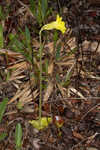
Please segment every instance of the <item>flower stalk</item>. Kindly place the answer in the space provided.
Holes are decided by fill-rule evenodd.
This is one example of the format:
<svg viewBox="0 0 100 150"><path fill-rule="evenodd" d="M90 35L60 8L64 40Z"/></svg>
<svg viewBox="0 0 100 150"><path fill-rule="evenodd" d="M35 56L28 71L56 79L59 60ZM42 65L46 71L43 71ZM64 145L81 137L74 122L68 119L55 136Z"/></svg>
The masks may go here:
<svg viewBox="0 0 100 150"><path fill-rule="evenodd" d="M45 30L53 30L54 29L59 30L64 34L66 30L65 23L66 22L62 21L62 17L59 17L59 15L57 15L56 21L54 21L48 24L44 25L41 29L39 33L40 47L39 51L40 59L40 91L39 106L39 125L41 128L41 124L42 112L42 54L43 46L41 38L42 36L42 31Z"/></svg>

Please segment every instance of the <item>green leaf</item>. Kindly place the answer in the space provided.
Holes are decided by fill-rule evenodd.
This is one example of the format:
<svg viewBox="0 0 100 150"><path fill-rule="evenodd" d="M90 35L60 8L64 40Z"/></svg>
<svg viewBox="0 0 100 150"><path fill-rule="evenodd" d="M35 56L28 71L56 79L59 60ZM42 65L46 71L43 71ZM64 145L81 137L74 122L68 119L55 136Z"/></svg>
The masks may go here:
<svg viewBox="0 0 100 150"><path fill-rule="evenodd" d="M38 5L36 13L36 18L40 26L42 25L43 20L42 19L42 15L41 4L41 0L38 0Z"/></svg>
<svg viewBox="0 0 100 150"><path fill-rule="evenodd" d="M5 10L3 10L3 6L0 6L0 20L5 20L6 18L9 14L10 10L10 6L7 4L6 3Z"/></svg>
<svg viewBox="0 0 100 150"><path fill-rule="evenodd" d="M17 36L14 34L10 33L9 35L9 39L12 40Z"/></svg>
<svg viewBox="0 0 100 150"><path fill-rule="evenodd" d="M0 141L4 140L7 135L7 134L8 133L4 132L0 134Z"/></svg>
<svg viewBox="0 0 100 150"><path fill-rule="evenodd" d="M34 0L29 0L30 4L30 8L31 12L35 15L36 5Z"/></svg>
<svg viewBox="0 0 100 150"><path fill-rule="evenodd" d="M68 86L69 82L70 84L72 73L73 73L73 69L75 65L75 63L73 63L73 64L69 69L67 72L65 79L65 82L61 84L64 86Z"/></svg>
<svg viewBox="0 0 100 150"><path fill-rule="evenodd" d="M26 40L27 44L30 44L31 41L30 32L27 26L25 26L25 32Z"/></svg>
<svg viewBox="0 0 100 150"><path fill-rule="evenodd" d="M65 78L65 81L61 83L63 85L61 86L67 87L69 84L71 80L72 72L71 72L67 73L67 74Z"/></svg>
<svg viewBox="0 0 100 150"><path fill-rule="evenodd" d="M9 71L7 72L6 81L8 81L10 77L10 72Z"/></svg>
<svg viewBox="0 0 100 150"><path fill-rule="evenodd" d="M15 139L16 149L19 150L21 149L22 143L22 128L20 123L17 123L15 133Z"/></svg>
<svg viewBox="0 0 100 150"><path fill-rule="evenodd" d="M4 46L3 33L3 28L1 24L0 25L0 48L3 48Z"/></svg>
<svg viewBox="0 0 100 150"><path fill-rule="evenodd" d="M22 102L18 102L17 104L17 108L21 110L23 107L23 103Z"/></svg>
<svg viewBox="0 0 100 150"><path fill-rule="evenodd" d="M47 76L48 73L48 66L49 64L48 59L45 59L45 68L44 72L45 72Z"/></svg>
<svg viewBox="0 0 100 150"><path fill-rule="evenodd" d="M9 33L9 37L10 41L8 47L9 47L18 52L24 53L23 52L24 47L25 48L24 44L17 39L17 35L15 35L11 33L10 35Z"/></svg>
<svg viewBox="0 0 100 150"><path fill-rule="evenodd" d="M0 19L3 20L4 16L1 5L0 7Z"/></svg>
<svg viewBox="0 0 100 150"><path fill-rule="evenodd" d="M61 44L58 44L57 46L56 55L56 60L58 61L60 58Z"/></svg>
<svg viewBox="0 0 100 150"><path fill-rule="evenodd" d="M23 43L16 39L15 38L15 42L14 43L19 50L22 50L24 47Z"/></svg>
<svg viewBox="0 0 100 150"><path fill-rule="evenodd" d="M72 72L68 72L65 78L65 82L66 82L70 81L71 75L72 77Z"/></svg>
<svg viewBox="0 0 100 150"><path fill-rule="evenodd" d="M0 123L1 121L6 108L8 102L8 98L6 98L1 102L0 107Z"/></svg>
<svg viewBox="0 0 100 150"><path fill-rule="evenodd" d="M47 13L48 5L48 0L41 0L41 5L42 17L43 22L45 18Z"/></svg>
<svg viewBox="0 0 100 150"><path fill-rule="evenodd" d="M58 32L59 31L55 30L53 37L54 44L56 44L57 41L59 37L58 36Z"/></svg>
<svg viewBox="0 0 100 150"><path fill-rule="evenodd" d="M52 118L50 117L42 117L41 120L35 120L29 121L30 125L31 123L33 127L39 130L41 130L45 128L52 122Z"/></svg>
<svg viewBox="0 0 100 150"><path fill-rule="evenodd" d="M59 84L61 82L60 78L58 74L56 74L56 80Z"/></svg>
<svg viewBox="0 0 100 150"><path fill-rule="evenodd" d="M25 31L26 43L28 48L31 52L31 39L30 32L27 26L25 27Z"/></svg>

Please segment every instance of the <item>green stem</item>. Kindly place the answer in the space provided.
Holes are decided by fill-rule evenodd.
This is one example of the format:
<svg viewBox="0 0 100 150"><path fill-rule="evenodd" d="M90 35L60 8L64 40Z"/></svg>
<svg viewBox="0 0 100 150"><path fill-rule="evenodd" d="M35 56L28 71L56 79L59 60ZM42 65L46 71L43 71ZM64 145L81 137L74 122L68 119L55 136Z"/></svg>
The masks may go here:
<svg viewBox="0 0 100 150"><path fill-rule="evenodd" d="M41 32L39 33L40 43L40 47L39 51L40 57L40 92L39 105L39 121L41 127L41 123L42 109L42 51L43 47L41 39Z"/></svg>

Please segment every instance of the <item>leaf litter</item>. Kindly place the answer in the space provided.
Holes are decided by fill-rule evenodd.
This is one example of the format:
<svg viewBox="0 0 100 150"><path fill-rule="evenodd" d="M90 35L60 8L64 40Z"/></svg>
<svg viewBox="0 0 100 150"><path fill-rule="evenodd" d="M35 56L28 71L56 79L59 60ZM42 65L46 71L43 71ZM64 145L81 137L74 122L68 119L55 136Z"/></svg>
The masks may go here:
<svg viewBox="0 0 100 150"><path fill-rule="evenodd" d="M6 20L5 18L4 31L4 36L6 40L6 44L9 44L8 36L10 32L18 33L18 25L24 29L23 23L28 25L32 35L32 43L34 55L34 62L33 66L20 52L15 52L11 49L5 48L0 49L0 102L2 102L5 97L8 97L8 104L4 116L0 125L0 135L2 132L2 125L6 126L7 137L0 144L0 149L8 149L12 150L15 149L14 137L14 133L17 123L21 123L23 131L22 144L22 150L31 149L34 147L41 150L54 149L66 150L64 149L73 150L84 149L88 150L93 149L99 150L100 144L100 86L99 82L100 78L100 63L99 59L100 55L100 39L98 35L98 28L94 26L97 35L93 32L95 34L94 39L98 40L93 40L92 32L87 31L88 35L85 35L87 26L84 29L83 25L81 31L75 28L76 26L74 17L77 13L76 9L72 10L74 5L72 0L69 8L66 4L69 10L69 18L68 22L71 29L70 33L66 32L66 34L58 39L57 44L55 50L53 41L48 42L45 38L45 44L43 52L43 96L42 94L43 102L43 106L42 116L46 118L52 117L53 119L52 123L48 125L44 129L39 132L29 124L29 120L37 120L38 116L39 92L39 58L38 54L39 44L37 34L33 30L33 26L36 26L36 21L34 16L30 11L29 7L29 3L24 0L22 2L18 0L17 2L9 1L10 6L14 3L13 8L11 8L11 13ZM60 59L56 59L55 51L60 42ZM99 10L97 9L95 18L91 16L90 17L94 23L97 22L99 15ZM57 127L57 121L55 124L55 118L57 118L62 124L60 128ZM48 59L48 71L46 71L45 60ZM50 40L53 39L53 35L54 34L50 33ZM0 2L5 9L6 4L1 2ZM13 20L14 16L17 23L17 26ZM95 5L91 2L90 8ZM80 38L77 33L81 32ZM75 7L78 1L75 0ZM80 11L80 7L78 4L77 6ZM93 15L93 13L89 13L89 15ZM74 19L72 23L70 19ZM92 38L92 41L87 39ZM81 43L77 40L82 40ZM85 24L84 19L83 22L79 21ZM12 18L10 15L14 15ZM73 16L73 11L75 11Z"/></svg>

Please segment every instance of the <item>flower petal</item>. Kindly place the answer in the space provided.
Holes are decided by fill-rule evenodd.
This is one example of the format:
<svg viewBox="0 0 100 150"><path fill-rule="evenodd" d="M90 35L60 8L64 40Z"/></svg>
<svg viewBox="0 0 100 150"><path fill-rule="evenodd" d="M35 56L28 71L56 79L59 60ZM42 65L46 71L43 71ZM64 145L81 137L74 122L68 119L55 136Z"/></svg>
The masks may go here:
<svg viewBox="0 0 100 150"><path fill-rule="evenodd" d="M63 33L65 33L66 30L65 23L66 22L62 21L62 17L59 17L59 15L57 15L56 21L54 21L50 23L43 26L40 31L41 32L44 30L50 30L55 29L59 30Z"/></svg>

